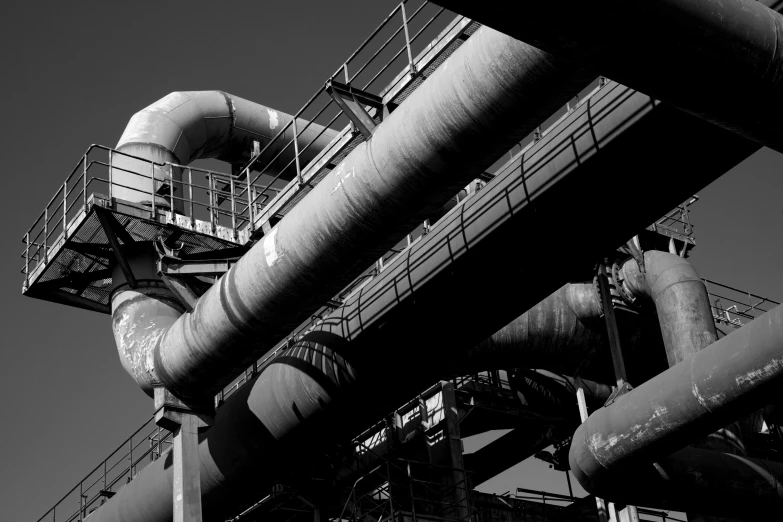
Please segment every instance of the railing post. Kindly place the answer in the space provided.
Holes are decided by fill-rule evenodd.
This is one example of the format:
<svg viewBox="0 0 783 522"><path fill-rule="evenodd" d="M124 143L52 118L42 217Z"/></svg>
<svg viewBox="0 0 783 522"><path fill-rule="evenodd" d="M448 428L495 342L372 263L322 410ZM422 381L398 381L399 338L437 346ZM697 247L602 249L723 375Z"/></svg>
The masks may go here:
<svg viewBox="0 0 783 522"><path fill-rule="evenodd" d="M85 154L83 158L83 205L85 213L87 212L87 189L88 185L87 180L87 154Z"/></svg>
<svg viewBox="0 0 783 522"><path fill-rule="evenodd" d="M188 184L189 188L190 214L191 228L195 228L194 204L193 199L193 188L192 173L192 169L188 166Z"/></svg>
<svg viewBox="0 0 783 522"><path fill-rule="evenodd" d="M231 209L232 236L235 241L238 237L236 221L236 209L235 186L235 182L233 174L229 177L230 183Z"/></svg>
<svg viewBox="0 0 783 522"><path fill-rule="evenodd" d="M67 239L67 179L63 184L63 235L64 239Z"/></svg>
<svg viewBox="0 0 783 522"><path fill-rule="evenodd" d="M293 125L294 142L295 162L297 177L299 185L302 185L303 181L302 179L300 163L299 156L298 139L298 135L296 117L294 117L292 121Z"/></svg>
<svg viewBox="0 0 783 522"><path fill-rule="evenodd" d="M173 168L173 164L169 163L170 187L170 207L172 223L176 224L175 211L174 187Z"/></svg>
<svg viewBox="0 0 783 522"><path fill-rule="evenodd" d="M108 174L109 186L109 194L108 194L110 202L112 201L113 187L113 150L109 148L109 170Z"/></svg>
<svg viewBox="0 0 783 522"><path fill-rule="evenodd" d="M209 203L209 207L208 207L210 215L211 232L213 233L216 231L215 212L214 203L216 198L214 193L213 186L213 177L211 172L207 174L209 190L208 189Z"/></svg>
<svg viewBox="0 0 783 522"><path fill-rule="evenodd" d="M133 478L133 459L132 455L133 447L132 437L131 437L127 440L129 440L129 480Z"/></svg>
<svg viewBox="0 0 783 522"><path fill-rule="evenodd" d="M48 263L48 249L47 245L48 235L48 205L44 212L44 222L43 245L43 251L44 264Z"/></svg>
<svg viewBox="0 0 783 522"><path fill-rule="evenodd" d="M411 76L415 76L417 73L415 65L413 60L410 42L408 23L405 7L405 0L400 4L403 21L404 32L406 43L407 52L409 63L409 68Z"/></svg>
<svg viewBox="0 0 783 522"><path fill-rule="evenodd" d="M154 167L155 165L153 161L150 161L151 171L151 193L152 203L151 210L152 216L151 216L154 221L157 221L156 210L155 184L155 172Z"/></svg>
<svg viewBox="0 0 783 522"><path fill-rule="evenodd" d="M25 235L25 241L26 245L25 252L25 281L24 286L26 290L29 285L29 257L30 237L29 230Z"/></svg>
<svg viewBox="0 0 783 522"><path fill-rule="evenodd" d="M254 231L254 218L253 199L254 201L253 192L253 188L251 184L250 177L250 172L249 168L246 168L247 191L248 197L248 228L251 235Z"/></svg>

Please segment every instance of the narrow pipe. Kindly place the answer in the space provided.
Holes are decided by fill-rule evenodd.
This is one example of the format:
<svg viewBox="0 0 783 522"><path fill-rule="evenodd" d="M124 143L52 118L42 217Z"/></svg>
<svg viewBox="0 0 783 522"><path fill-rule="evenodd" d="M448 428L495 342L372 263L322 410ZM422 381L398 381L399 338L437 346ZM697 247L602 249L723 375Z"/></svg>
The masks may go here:
<svg viewBox="0 0 783 522"><path fill-rule="evenodd" d="M275 344L362 271L491 164L586 85L591 78L578 69L562 67L547 54L493 30L482 27L376 129L371 139L358 146L197 302L194 312L184 314L162 337L154 350L154 371L161 383L183 399L215 393L253 360Z"/></svg>
<svg viewBox="0 0 783 522"><path fill-rule="evenodd" d="M332 439L351 437L377 420L377 411L389 411L436 380L443 369L442 362L463 353L563 284L574 267L588 265L759 148L754 144L682 112L651 101L648 96L611 84L594 99L574 111L557 131L546 135L525 156L518 156L501 169L494 181L443 219L435 229L403 254L375 280L320 326L327 331L310 333L262 370L254 382L243 387L225 403L200 446L202 487L206 510L225 516L234 502L251 500L261 486L286 471L295 472ZM155 522L171 520L171 484L166 459L158 459L94 514L91 522ZM535 252L563 252L562 236L551 231L571 227L575 216L594 215L606 205L605 221L614 224L596 233L571 236L566 255L548 257L545 264ZM622 200L628 163L635 161L639 178L658 179L620 221L609 203ZM532 255L509 255L509 238L524 238L521 250ZM350 361L350 373L335 355Z"/></svg>
<svg viewBox="0 0 783 522"><path fill-rule="evenodd" d="M783 307L777 307L744 327L730 334L617 399L612 405L596 411L575 431L569 457L572 471L588 492L599 488L604 481L615 481L620 473L655 461L769 403L770 398L780 393L783 382Z"/></svg>
<svg viewBox="0 0 783 522"><path fill-rule="evenodd" d="M524 3L524 16L509 16L509 4L504 1L438 0L440 5L543 49L559 57L590 65L602 74L776 150L783 151L783 130L779 124L783 115L783 47L778 44L783 38L783 16L767 7L782 8L775 0L651 0L631 2L611 0L598 3L569 0L562 2L535 1Z"/></svg>

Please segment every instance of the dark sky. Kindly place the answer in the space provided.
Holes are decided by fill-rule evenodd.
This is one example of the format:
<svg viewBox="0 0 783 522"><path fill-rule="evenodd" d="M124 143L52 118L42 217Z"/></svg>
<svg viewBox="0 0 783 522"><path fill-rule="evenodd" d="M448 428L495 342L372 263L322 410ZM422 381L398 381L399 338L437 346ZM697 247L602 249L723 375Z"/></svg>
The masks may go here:
<svg viewBox="0 0 783 522"><path fill-rule="evenodd" d="M91 142L114 146L132 114L172 91L220 89L289 113L296 111L396 4L392 1L362 2L358 0L288 2L4 2L0 19L2 94L6 124L1 128L4 166L0 231L5 246L0 281L3 342L0 354L0 420L0 503L3 520L35 520L95 465L152 414L152 403L124 372L119 364L108 317L21 296L20 238ZM779 154L764 149L703 191L693 213L699 245L691 259L704 276L780 300L783 296L781 229L783 222L783 162ZM562 475L545 480L535 464L514 472L503 484L540 488L548 480L563 488Z"/></svg>

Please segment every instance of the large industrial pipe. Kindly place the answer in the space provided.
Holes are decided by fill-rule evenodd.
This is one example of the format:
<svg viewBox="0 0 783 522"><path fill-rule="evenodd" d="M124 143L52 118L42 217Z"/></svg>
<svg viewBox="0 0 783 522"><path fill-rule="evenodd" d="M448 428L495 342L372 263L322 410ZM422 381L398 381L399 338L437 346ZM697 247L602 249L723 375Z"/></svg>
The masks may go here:
<svg viewBox="0 0 783 522"><path fill-rule="evenodd" d="M614 403L593 413L575 432L569 456L572 471L588 492L603 489L605 480L613 484L620 473L647 465L767 404L780 393L783 382L783 307L777 307L744 327L730 334L617 399Z"/></svg>
<svg viewBox="0 0 783 522"><path fill-rule="evenodd" d="M349 437L437 379L444 362L469 349L567 281L569 270L592 263L691 194L759 148L755 144L626 88L611 83L570 115L560 128L544 136L527 154L514 157L488 186L462 204L320 326L325 330L309 334L262 369L256 381L241 388L218 412L217 420L200 446L202 493L207 511L225 515L232 502L252 498L260 486L284 472L296 470L331 439ZM91 522L160 522L171 519L171 470L169 457L154 462L91 517ZM646 197L624 208L624 219L618 220L612 202L623 201L627 165L636 161L636 176L660 181L647 186ZM569 243L553 231L570 229L573 219L594 216L595 223L613 223L594 234L569 235ZM546 257L527 255L518 238L533 252L566 252Z"/></svg>
<svg viewBox="0 0 783 522"><path fill-rule="evenodd" d="M116 147L122 154L114 155L112 196L134 202L147 202L158 187L153 187L149 163L135 157L161 164L167 162L186 165L197 159L214 158L233 164L241 164L247 162L253 149L253 141L258 141L262 150L294 118L290 115L221 91L192 91L171 93L135 114L128 123ZM300 161L305 166L337 135L336 131L298 118ZM294 157L294 146L289 146L281 152L293 138L293 127L289 127L275 142L264 151L264 156L257 161L258 167L265 167L277 156L266 172L277 175ZM154 168L155 180L164 180L170 174L163 168ZM177 181L181 173L176 170L172 174ZM169 204L162 199L157 204Z"/></svg>
<svg viewBox="0 0 783 522"><path fill-rule="evenodd" d="M730 517L745 521L756 520L769 520L772 513L779 513L783 505L783 463L764 461L706 449L687 447L669 456L664 456L653 464L626 469L624 473L615 473L594 484L591 493L619 504L640 505L662 509L682 511L698 511L702 521L705 514L716 516L722 521Z"/></svg>
<svg viewBox="0 0 783 522"><path fill-rule="evenodd" d="M610 0L597 3L572 0L557 2L542 0L520 3L524 8L524 16L509 16L509 3L502 0L475 1L469 0L437 0L440 5L543 49L559 57L591 65L602 74L779 151L783 152L783 130L779 124L783 115L783 47L778 44L783 38L783 16L765 6L770 5L780 8L778 0L652 0L636 1Z"/></svg>
<svg viewBox="0 0 783 522"><path fill-rule="evenodd" d="M622 288L634 298L640 297L650 299L655 305L670 367L678 363L686 357L701 350L718 340L706 286L693 267L687 260L671 253L656 251L644 252L644 267L640 267L636 260L632 259L625 263L620 270L623 279Z"/></svg>
<svg viewBox="0 0 783 522"><path fill-rule="evenodd" d="M438 69L377 128L372 138L357 147L199 300L193 312L185 314L153 343L134 340L134 351L144 355L132 358L145 367L133 373L151 376L182 398L212 395L254 360L278 341L423 220L589 83L589 78L575 68L562 67L547 54L488 28L480 29Z"/></svg>

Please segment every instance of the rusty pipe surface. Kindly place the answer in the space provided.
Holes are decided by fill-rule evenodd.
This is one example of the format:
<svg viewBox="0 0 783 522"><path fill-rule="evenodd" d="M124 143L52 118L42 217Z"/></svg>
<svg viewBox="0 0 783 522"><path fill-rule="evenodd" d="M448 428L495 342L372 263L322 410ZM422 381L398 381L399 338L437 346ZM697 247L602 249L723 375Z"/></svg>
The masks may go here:
<svg viewBox="0 0 783 522"><path fill-rule="evenodd" d="M612 405L594 412L575 432L569 455L572 472L589 492L601 485L604 480L615 481L618 475L637 466L645 466L769 403L781 390L783 383L783 307L779 306L740 329L735 331L617 399Z"/></svg>
<svg viewBox="0 0 783 522"><path fill-rule="evenodd" d="M778 151L783 151L783 130L778 123L783 117L783 46L778 44L783 38L783 17L766 5L780 9L780 3L773 0L649 0L630 2L611 0L598 3L569 0L562 2L537 1L520 3L524 8L524 16L509 16L509 5L506 1L438 0L440 5L541 48L559 57L590 65L600 73Z"/></svg>
<svg viewBox="0 0 783 522"><path fill-rule="evenodd" d="M608 346L597 289L590 283L576 283L563 286L491 336L479 343L462 357L452 361L458 366L449 372L454 375L462 375L474 372L475 368L498 369L517 367L535 368L540 362L546 364L547 368L566 373L572 373L591 357L593 351L598 348Z"/></svg>
<svg viewBox="0 0 783 522"><path fill-rule="evenodd" d="M154 372L165 386L182 398L214 393L266 351L432 213L560 107L591 80L581 70L561 67L551 56L489 28L481 28L439 68L376 129L372 138L358 146L200 299L192 313L186 313L167 331L155 348Z"/></svg>
<svg viewBox="0 0 783 522"><path fill-rule="evenodd" d="M640 297L650 299L655 305L670 367L677 364L686 357L701 350L718 340L707 290L705 284L689 261L671 253L656 251L646 251L644 255L644 271L641 270L636 260L632 259L623 264L620 270L623 281L622 285L625 292L635 298Z"/></svg>
<svg viewBox="0 0 783 522"><path fill-rule="evenodd" d="M483 190L463 202L428 234L389 265L385 271L324 322L319 331L309 334L262 370L254 382L244 386L218 410L217 419L200 445L202 492L207 511L225 516L231 501L251 501L259 487L285 472L301 470L332 438L348 439L436 380L443 370L443 362L463 353L567 282L569 270L592 263L757 149L757 145L675 109L656 103L645 95L611 83L569 115L556 132L546 134L528 153L514 157ZM97 511L90 522L160 522L171 519L171 467L159 458ZM576 234L569 238L568 255L549 256L543 265L539 255L509 255L509 238L525 238L511 243L537 252L562 250L562 236L551 231L569 229L575 217L599 212L598 220L614 224L595 234ZM609 203L624 198L628 163L636 162L635 176L658 179L620 221ZM331 365L313 354L335 352L351 364L352 371L339 381Z"/></svg>
<svg viewBox="0 0 783 522"><path fill-rule="evenodd" d="M701 515L713 515L724 521L728 517L736 517L740 520L767 520L771 513L779 512L783 505L783 463L754 459L717 451L692 447L687 447L668 456L664 456L654 463L636 467L622 474L617 473L594 484L591 493L616 503L634 505L641 505L659 509L686 511L698 510Z"/></svg>

